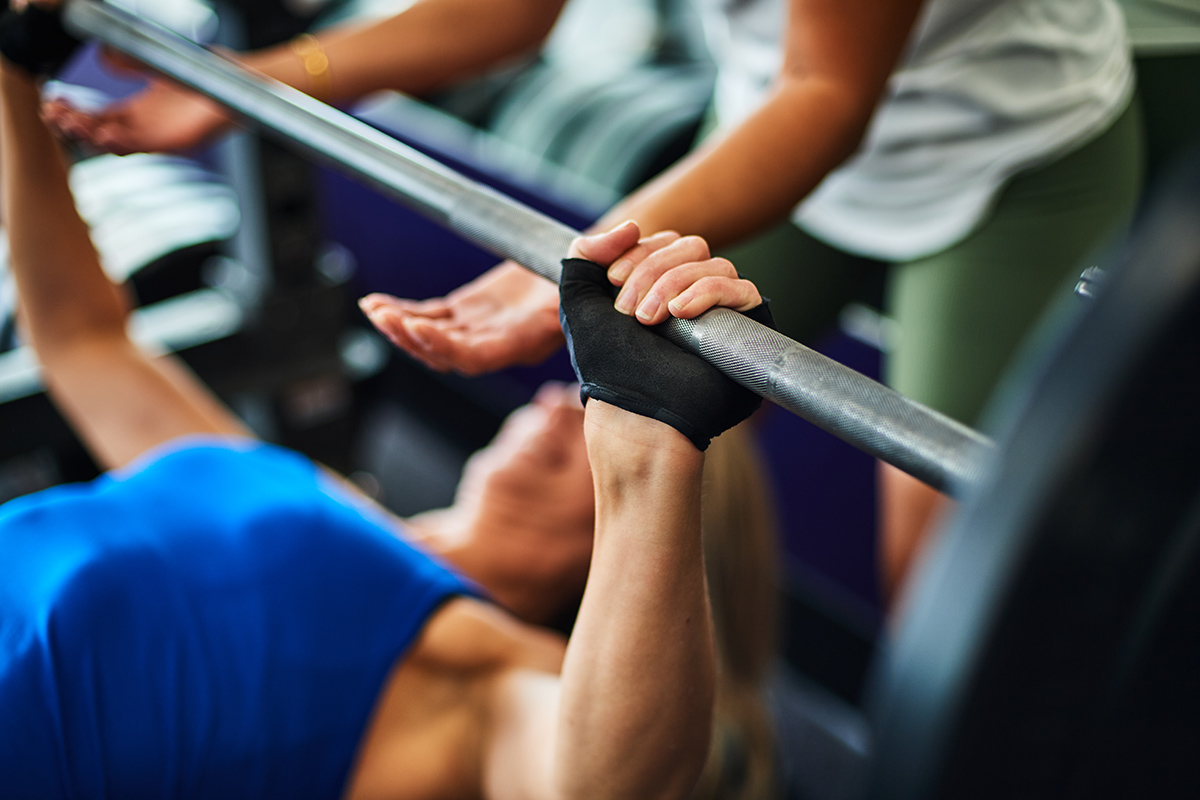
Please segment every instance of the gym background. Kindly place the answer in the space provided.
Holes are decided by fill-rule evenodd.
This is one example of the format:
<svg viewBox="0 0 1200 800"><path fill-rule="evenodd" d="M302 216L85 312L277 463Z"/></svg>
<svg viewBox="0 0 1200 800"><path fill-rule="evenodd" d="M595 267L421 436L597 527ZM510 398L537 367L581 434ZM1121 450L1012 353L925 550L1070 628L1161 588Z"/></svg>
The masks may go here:
<svg viewBox="0 0 1200 800"><path fill-rule="evenodd" d="M354 300L374 290L412 298L442 296L495 264L495 258L353 181L249 133L238 132L186 157L79 155L72 183L111 275L130 281L141 307L136 322L142 339L176 351L264 438L294 448L350 476L361 488L403 516L449 504L465 459L545 380L573 378L564 353L544 365L470 379L429 371L388 345L360 316ZM353 107L358 117L458 170L575 227L586 226L617 200L686 153L704 123L715 75L688 0L572 0L541 54L422 101L386 92ZM805 752L809 796L850 797L861 787L821 784L821 764L866 757L870 738L863 710L885 622L878 589L874 460L785 412L770 408L759 418L758 438L770 468L780 531L780 629L779 736ZM1147 128L1148 197L1171 180L1183 155L1200 134L1200 11L1188 0L1160 0L1127 7ZM40 389L35 363L14 330L11 280L0 266L0 502L65 481L88 480L98 471ZM261 48L340 21L387 15L406 5L402 0L289 0L222 2L160 0L125 3L199 39L239 49ZM892 329L878 310L880 287L867 287L816 349L875 378ZM90 103L131 94L142 84L104 69L91 47L59 78L75 99Z"/></svg>

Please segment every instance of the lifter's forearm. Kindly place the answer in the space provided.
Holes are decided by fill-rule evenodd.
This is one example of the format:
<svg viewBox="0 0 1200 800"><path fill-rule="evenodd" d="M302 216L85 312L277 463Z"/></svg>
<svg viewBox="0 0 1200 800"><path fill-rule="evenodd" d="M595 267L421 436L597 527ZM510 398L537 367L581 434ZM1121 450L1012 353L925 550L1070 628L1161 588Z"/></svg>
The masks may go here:
<svg viewBox="0 0 1200 800"><path fill-rule="evenodd" d="M317 35L327 55L333 96L318 98L328 102L352 100L379 89L394 89L414 94L427 93L479 72L507 58L535 50L547 36L563 5L563 0L421 0L406 10L376 23L339 27ZM313 91L303 65L289 44L246 55L244 62L272 77L307 92Z"/></svg>
<svg viewBox="0 0 1200 800"><path fill-rule="evenodd" d="M38 117L39 91L26 75L0 64L0 141L2 145L3 210L23 321L45 372L43 376L54 400L99 464L107 468L120 466L164 442L187 434L245 434L240 424L189 374L174 361L151 359L131 344L125 332L127 309L123 296L105 275L69 191L66 166L58 147Z"/></svg>
<svg viewBox="0 0 1200 800"><path fill-rule="evenodd" d="M562 797L677 798L689 795L706 757L710 730L715 666L699 529L701 454L685 437L661 424L592 399L587 410L588 449L596 484L597 522L594 552L588 585L563 668L556 779Z"/></svg>
<svg viewBox="0 0 1200 800"><path fill-rule="evenodd" d="M60 347L82 337L123 331L128 308L123 297L102 272L86 226L77 213L68 185L66 163L58 146L39 117L39 89L31 78L4 62L0 66L0 140L2 144L3 216L9 240L10 260L17 284L23 322L43 361Z"/></svg>

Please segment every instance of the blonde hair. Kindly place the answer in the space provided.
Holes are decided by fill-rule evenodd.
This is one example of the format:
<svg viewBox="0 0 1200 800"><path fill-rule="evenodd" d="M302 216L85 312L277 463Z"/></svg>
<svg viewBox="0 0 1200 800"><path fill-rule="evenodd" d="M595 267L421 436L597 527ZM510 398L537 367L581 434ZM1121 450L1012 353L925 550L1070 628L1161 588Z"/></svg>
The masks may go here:
<svg viewBox="0 0 1200 800"><path fill-rule="evenodd" d="M708 761L693 796L694 800L763 800L774 796L773 734L763 699L763 685L775 648L777 616L776 525L766 471L751 430L745 423L714 439L706 457L702 514L702 534L717 653L718 671L714 728Z"/></svg>

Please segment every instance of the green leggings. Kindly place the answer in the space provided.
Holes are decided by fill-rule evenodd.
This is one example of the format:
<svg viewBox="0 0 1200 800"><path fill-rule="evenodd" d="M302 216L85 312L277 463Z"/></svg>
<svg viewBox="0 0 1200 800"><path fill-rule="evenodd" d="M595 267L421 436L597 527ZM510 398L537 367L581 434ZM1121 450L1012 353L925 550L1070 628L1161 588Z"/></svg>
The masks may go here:
<svg viewBox="0 0 1200 800"><path fill-rule="evenodd" d="M1026 334L1053 300L1070 292L1088 256L1094 255L1128 224L1140 192L1142 139L1140 111L1137 101L1102 135L1054 162L1016 175L1003 189L992 211L967 238L937 254L893 265L848 254L816 240L788 222L752 240L722 252L773 301L773 310L781 332L808 343L828 327L866 281L884 277L884 312L897 322L898 336L885 359L885 380L900 392L968 424L975 424L992 390Z"/></svg>

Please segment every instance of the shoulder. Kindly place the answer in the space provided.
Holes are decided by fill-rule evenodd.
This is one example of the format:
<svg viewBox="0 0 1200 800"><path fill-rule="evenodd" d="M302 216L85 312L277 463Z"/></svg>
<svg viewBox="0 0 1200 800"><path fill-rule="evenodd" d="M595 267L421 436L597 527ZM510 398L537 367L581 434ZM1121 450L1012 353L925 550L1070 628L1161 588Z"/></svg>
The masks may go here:
<svg viewBox="0 0 1200 800"><path fill-rule="evenodd" d="M558 635L524 624L494 605L468 597L457 597L446 602L429 618L410 650L396 662L379 693L345 794L349 798L382 796L413 797L474 796L482 791L484 754L497 718L497 707L513 694L514 676L532 676L542 684L556 685L566 645Z"/></svg>
<svg viewBox="0 0 1200 800"><path fill-rule="evenodd" d="M409 657L412 662L460 672L496 673L515 668L524 668L558 674L566 647L564 639L557 634L522 622L495 605L468 597L458 597L447 602L431 616L414 645Z"/></svg>

